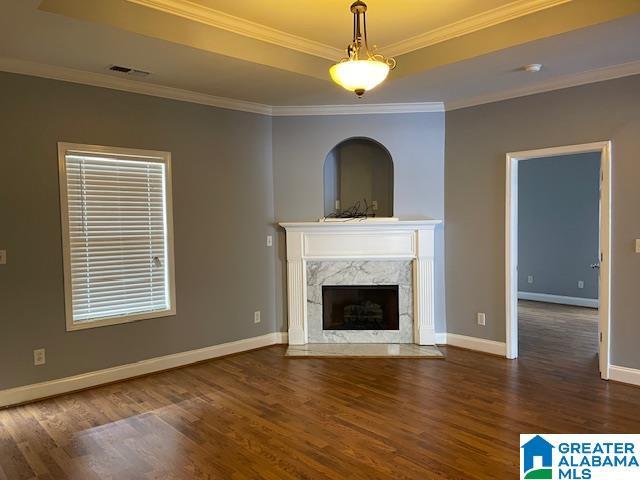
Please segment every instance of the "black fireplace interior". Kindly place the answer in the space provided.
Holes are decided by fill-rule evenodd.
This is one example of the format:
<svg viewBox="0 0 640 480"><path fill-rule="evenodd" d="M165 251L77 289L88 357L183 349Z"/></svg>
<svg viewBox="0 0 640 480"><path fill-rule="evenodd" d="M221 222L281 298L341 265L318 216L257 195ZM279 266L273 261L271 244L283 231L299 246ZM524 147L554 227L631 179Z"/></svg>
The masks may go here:
<svg viewBox="0 0 640 480"><path fill-rule="evenodd" d="M322 287L323 307L323 330L399 330L398 285L346 286L326 286Z"/></svg>

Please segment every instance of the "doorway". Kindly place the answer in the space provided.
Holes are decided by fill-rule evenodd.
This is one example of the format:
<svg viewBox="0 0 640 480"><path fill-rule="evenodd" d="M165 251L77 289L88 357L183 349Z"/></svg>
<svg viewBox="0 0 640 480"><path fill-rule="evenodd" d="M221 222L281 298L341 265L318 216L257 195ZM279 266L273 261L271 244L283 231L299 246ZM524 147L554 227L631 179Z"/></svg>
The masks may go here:
<svg viewBox="0 0 640 480"><path fill-rule="evenodd" d="M507 358L514 359L518 357L518 332L519 250L518 240L519 222L519 165L524 161L590 153L597 153L600 157L600 173L599 177L600 193L598 222L599 230L599 248L593 265L599 272L597 291L598 295L598 361L601 378L609 379L609 348L610 298L610 190L611 145L609 141L585 144L509 153L507 154L506 183L506 338ZM534 294L530 299L545 299ZM532 274L524 276L533 283Z"/></svg>

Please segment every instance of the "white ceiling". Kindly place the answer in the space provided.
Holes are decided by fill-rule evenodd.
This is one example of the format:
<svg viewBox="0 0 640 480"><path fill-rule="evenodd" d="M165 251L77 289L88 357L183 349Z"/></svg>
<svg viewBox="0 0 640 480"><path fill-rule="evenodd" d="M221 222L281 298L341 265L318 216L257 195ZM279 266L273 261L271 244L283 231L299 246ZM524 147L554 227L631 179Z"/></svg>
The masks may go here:
<svg viewBox="0 0 640 480"><path fill-rule="evenodd" d="M464 43L472 34L440 43L399 57L399 67L382 86L367 94L362 101L331 83L327 71L330 60L242 35L133 2L151 2L159 0L83 0L46 0L42 3L38 0L0 0L0 57L117 77L105 69L108 65L119 64L153 72L148 78L127 80L269 105L324 105L368 103L441 102L451 106L472 104L503 96L510 96L624 74L640 73L640 15L627 13L640 10L640 1L620 0L626 9L610 9L613 19L585 19L581 28L563 26L560 33L548 35L530 26L532 41L514 40L506 22L476 33L484 36L483 51ZM297 2L302 8L294 9L292 1L235 0L195 0L191 4L245 19L290 35L303 36L333 49L350 41L351 21L347 1ZM496 7L522 10L524 0L509 2L502 0L414 0L400 1L369 0L370 35L375 43L386 45L401 42L421 33L445 30L469 17L496 18ZM528 74L516 69L527 63L543 63L546 67L538 74ZM533 0L536 8L549 0ZM551 15L551 8L533 15ZM184 0L160 0L174 2L184 6ZM568 8L571 2L555 8ZM573 0L587 4L592 0ZM526 27L517 24L519 32Z"/></svg>

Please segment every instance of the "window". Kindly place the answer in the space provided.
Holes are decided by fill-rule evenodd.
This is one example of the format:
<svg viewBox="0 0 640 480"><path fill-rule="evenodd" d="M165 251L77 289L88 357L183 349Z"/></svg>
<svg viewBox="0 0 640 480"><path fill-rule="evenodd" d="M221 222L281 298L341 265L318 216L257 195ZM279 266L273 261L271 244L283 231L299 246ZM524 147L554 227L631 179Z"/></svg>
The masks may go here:
<svg viewBox="0 0 640 480"><path fill-rule="evenodd" d="M175 303L172 224L171 172L170 153L59 143L59 158L67 330L83 329L175 314Z"/></svg>

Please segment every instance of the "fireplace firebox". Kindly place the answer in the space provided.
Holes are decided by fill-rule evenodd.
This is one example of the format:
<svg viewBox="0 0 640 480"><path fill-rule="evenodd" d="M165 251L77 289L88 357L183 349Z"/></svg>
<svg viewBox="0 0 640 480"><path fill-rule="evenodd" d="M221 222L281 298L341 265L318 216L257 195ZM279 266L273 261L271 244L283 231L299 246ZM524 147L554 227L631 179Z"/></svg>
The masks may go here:
<svg viewBox="0 0 640 480"><path fill-rule="evenodd" d="M398 285L334 286L323 285L322 290L322 300L323 330L399 330L399 318Z"/></svg>

